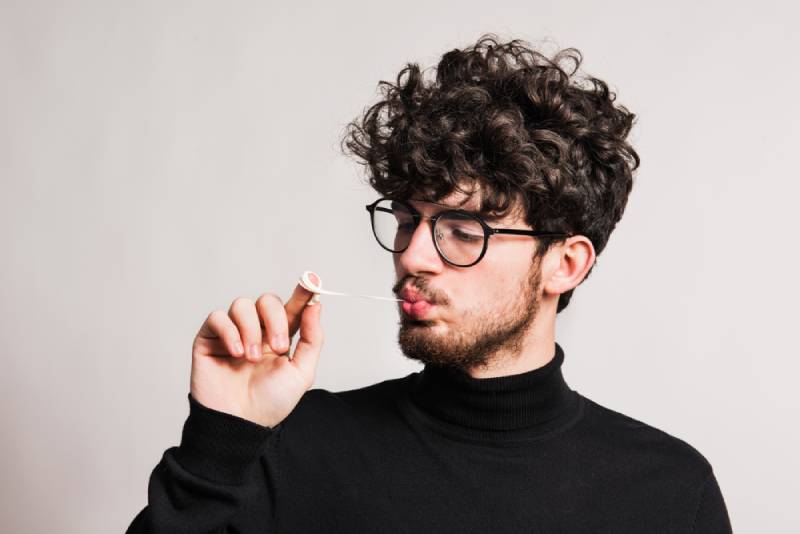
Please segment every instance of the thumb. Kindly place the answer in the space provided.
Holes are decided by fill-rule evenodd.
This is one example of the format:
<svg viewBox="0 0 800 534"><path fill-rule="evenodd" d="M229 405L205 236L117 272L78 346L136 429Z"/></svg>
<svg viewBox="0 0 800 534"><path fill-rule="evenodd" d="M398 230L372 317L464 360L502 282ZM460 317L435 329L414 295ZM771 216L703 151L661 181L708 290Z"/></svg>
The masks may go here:
<svg viewBox="0 0 800 534"><path fill-rule="evenodd" d="M322 304L317 302L315 305L305 307L301 314L300 331L300 335L293 355L290 361L307 377L314 377L316 368L324 339L324 334L321 325L320 317Z"/></svg>

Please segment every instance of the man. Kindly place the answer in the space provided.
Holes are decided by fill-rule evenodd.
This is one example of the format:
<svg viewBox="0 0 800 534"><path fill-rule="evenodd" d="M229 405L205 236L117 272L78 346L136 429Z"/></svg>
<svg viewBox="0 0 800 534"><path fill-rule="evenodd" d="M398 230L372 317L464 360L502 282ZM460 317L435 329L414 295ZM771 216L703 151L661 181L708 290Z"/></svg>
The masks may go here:
<svg viewBox="0 0 800 534"><path fill-rule="evenodd" d="M560 370L565 354L555 340L555 318L590 271L624 210L639 157L626 140L634 118L598 78L578 79L581 54L570 48L549 59L516 40L502 44L489 34L470 47L445 53L432 80L426 80L416 65L407 65L394 83L382 82L384 97L349 127L343 144L368 166L370 183L381 197L366 207L378 244L394 255L400 318L399 343L404 354L425 364L422 372L339 393L311 388L324 337L320 324L321 303L308 302L314 295L299 285L285 305L275 294L235 299L228 311L211 312L194 341L188 416L180 446L168 449L150 477L148 504L134 520L127 532L303 532L730 533L726 506L709 462L685 441L597 404L568 387ZM299 328L300 336L293 354L289 342Z"/></svg>

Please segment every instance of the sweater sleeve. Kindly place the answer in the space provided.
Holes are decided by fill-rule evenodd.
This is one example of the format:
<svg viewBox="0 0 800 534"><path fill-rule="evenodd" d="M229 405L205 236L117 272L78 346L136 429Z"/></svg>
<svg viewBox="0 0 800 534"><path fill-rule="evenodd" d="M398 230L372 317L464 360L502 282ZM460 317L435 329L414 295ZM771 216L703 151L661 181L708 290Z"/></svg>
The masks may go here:
<svg viewBox="0 0 800 534"><path fill-rule="evenodd" d="M280 425L270 428L202 405L189 393L190 411L183 428L180 446L168 448L150 475L148 489L148 503L133 520L125 534L196 533L263 533L269 531L275 497L269 493L271 483L266 463L266 455L261 456L266 441L276 434Z"/></svg>
<svg viewBox="0 0 800 534"><path fill-rule="evenodd" d="M691 529L692 534L732 534L732 529L726 505L717 481L712 470L699 490L699 500L692 531Z"/></svg>

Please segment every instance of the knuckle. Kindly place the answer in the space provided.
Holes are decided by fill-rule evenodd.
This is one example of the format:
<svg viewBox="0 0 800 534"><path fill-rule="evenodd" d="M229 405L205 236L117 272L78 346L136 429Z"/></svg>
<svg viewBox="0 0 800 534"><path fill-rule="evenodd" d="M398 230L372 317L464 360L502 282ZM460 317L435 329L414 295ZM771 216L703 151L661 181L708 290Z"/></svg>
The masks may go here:
<svg viewBox="0 0 800 534"><path fill-rule="evenodd" d="M260 319L265 329L273 333L288 332L288 329L281 326L286 323L286 313L280 298L273 294L265 294L260 297L256 307L258 311Z"/></svg>
<svg viewBox="0 0 800 534"><path fill-rule="evenodd" d="M227 315L240 327L243 327L251 322L257 315L255 307L252 300L246 297L240 297L233 302Z"/></svg>
<svg viewBox="0 0 800 534"><path fill-rule="evenodd" d="M260 295L258 299L258 303L263 304L267 304L273 302L283 305L283 301L279 296L274 293L265 293Z"/></svg>
<svg viewBox="0 0 800 534"><path fill-rule="evenodd" d="M223 310L215 310L210 312L205 321L211 331L217 333L218 335L225 330L226 322L228 321L228 317Z"/></svg>
<svg viewBox="0 0 800 534"><path fill-rule="evenodd" d="M238 297L233 300L231 306L231 310L239 310L253 305L253 300L247 297Z"/></svg>

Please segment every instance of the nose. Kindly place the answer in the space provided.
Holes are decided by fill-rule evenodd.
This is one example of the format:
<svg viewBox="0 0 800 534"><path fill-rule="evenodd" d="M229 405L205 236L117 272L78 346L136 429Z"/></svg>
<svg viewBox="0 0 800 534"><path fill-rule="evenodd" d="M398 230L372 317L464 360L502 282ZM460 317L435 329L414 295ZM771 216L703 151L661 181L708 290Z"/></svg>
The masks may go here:
<svg viewBox="0 0 800 534"><path fill-rule="evenodd" d="M437 273L441 271L444 265L444 261L439 254L432 239L431 226L431 221L427 218L423 217L417 227L415 228L408 246L402 253L395 254L395 260L396 264L403 273L414 274L422 272Z"/></svg>

